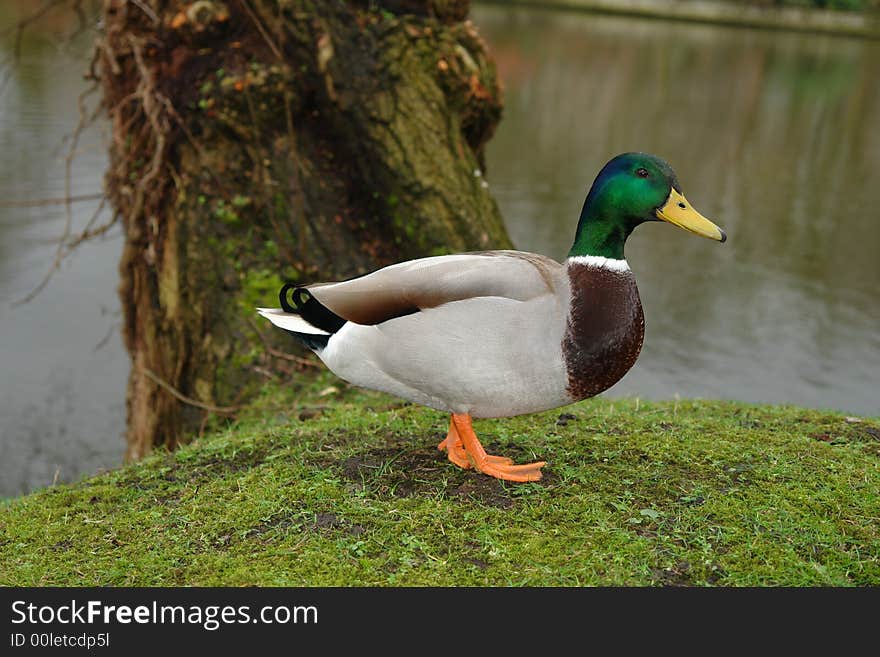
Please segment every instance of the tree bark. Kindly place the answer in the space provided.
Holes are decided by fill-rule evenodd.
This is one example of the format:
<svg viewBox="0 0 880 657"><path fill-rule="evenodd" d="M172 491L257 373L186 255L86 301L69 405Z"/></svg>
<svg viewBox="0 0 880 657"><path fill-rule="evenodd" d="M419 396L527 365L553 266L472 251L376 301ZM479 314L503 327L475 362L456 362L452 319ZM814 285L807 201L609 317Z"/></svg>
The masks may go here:
<svg viewBox="0 0 880 657"><path fill-rule="evenodd" d="M126 233L120 268L125 342L133 363L128 386L128 458L138 458L160 445L173 448L215 407L239 403L253 393L272 364L265 345L291 345L254 322L254 305L275 305L282 281L348 277L403 259L448 252L510 246L499 211L483 179L483 149L501 115L500 88L493 63L467 15L468 0L403 0L384 2L277 0L201 0L196 2L104 0L104 30L97 43L99 72L113 132L106 189Z"/></svg>

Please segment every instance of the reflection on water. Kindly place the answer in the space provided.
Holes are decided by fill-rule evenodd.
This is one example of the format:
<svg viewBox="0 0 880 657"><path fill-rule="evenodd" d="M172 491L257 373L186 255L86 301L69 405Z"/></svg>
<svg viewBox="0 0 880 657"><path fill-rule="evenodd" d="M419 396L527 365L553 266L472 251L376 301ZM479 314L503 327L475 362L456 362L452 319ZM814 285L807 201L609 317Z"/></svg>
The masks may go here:
<svg viewBox="0 0 880 657"><path fill-rule="evenodd" d="M11 304L37 286L54 259L55 247L51 240L63 234L66 219L63 205L35 207L0 207L0 453L0 497L15 495L53 482L74 480L87 473L120 464L123 455L124 393L128 363L118 334L117 264L121 243L118 237L87 244L66 261L48 287L30 303L13 308ZM77 124L76 98L85 86L82 77L89 39L80 39L73 45L73 58L44 38L26 38L21 62L11 62L11 39L0 45L0 82L5 80L0 99L0 202L64 197L64 159L68 149L63 139ZM100 131L94 130L82 136L72 176L73 195L100 192L106 159ZM73 207L72 227L81 229L96 209L96 203L77 203ZM0 16L0 31L12 22L10 17Z"/></svg>
<svg viewBox="0 0 880 657"><path fill-rule="evenodd" d="M689 200L726 229L731 239L723 246L656 223L641 227L629 242L627 256L638 277L647 319L646 344L640 361L612 393L664 398L680 395L794 403L880 415L880 306L876 297L880 280L880 185L876 184L880 163L880 43L563 13L477 8L474 16L497 58L506 86L506 114L489 149L489 176L515 242L521 248L564 257L589 183L608 158L627 149L660 153L676 167ZM123 454L124 392L128 362L118 335L117 263L120 247L119 236L82 247L34 302L14 309L9 305L39 282L55 252L48 240L63 233L63 206L0 209L0 497L42 486L118 464ZM0 200L63 196L63 137L74 128L83 66L43 40L28 39L21 64L12 66L0 99ZM100 190L106 148L95 131L83 138L73 177L74 195ZM75 204L73 224L82 228L96 206ZM0 46L0 58L6 60L11 43Z"/></svg>
<svg viewBox="0 0 880 657"><path fill-rule="evenodd" d="M864 41L579 14L478 8L474 17L497 60L506 91L506 114L488 150L488 176L517 247L564 258L589 184L606 160L620 152L638 150L660 154L674 165L690 202L728 231L729 242L721 246L659 223L640 227L627 244L627 257L639 281L647 322L646 344L637 366L609 394L670 398L675 395L792 403L880 415L880 184L880 44Z"/></svg>

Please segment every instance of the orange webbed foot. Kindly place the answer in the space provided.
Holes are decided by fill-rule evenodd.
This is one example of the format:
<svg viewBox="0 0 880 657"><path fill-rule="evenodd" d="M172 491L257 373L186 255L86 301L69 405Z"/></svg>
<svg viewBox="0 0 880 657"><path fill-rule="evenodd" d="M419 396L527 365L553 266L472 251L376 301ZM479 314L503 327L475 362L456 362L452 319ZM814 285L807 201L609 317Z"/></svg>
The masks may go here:
<svg viewBox="0 0 880 657"><path fill-rule="evenodd" d="M542 478L541 468L547 463L542 461L522 465L500 464L487 461L482 464L474 466L482 473L501 479L518 483L538 481Z"/></svg>
<svg viewBox="0 0 880 657"><path fill-rule="evenodd" d="M463 443L456 430L454 423L450 420L450 427L446 438L437 445L438 450L442 451L446 450L449 460L463 469L468 469L473 467L473 463L463 445ZM511 465L515 462L511 458L486 454L486 458L489 464L504 465Z"/></svg>
<svg viewBox="0 0 880 657"><path fill-rule="evenodd" d="M446 438L438 445L438 449L447 451L449 460L465 469L472 467L484 474L501 479L516 482L538 481L542 478L541 467L547 463L543 461L521 465L514 465L513 460L507 457L487 454L473 431L471 417L467 414L453 414L449 431Z"/></svg>

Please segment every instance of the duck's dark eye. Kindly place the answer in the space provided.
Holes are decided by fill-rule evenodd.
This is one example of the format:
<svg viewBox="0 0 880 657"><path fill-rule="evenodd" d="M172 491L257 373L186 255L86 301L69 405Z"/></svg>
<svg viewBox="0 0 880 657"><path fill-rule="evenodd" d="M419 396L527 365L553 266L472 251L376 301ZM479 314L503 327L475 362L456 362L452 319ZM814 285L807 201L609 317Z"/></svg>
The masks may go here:
<svg viewBox="0 0 880 657"><path fill-rule="evenodd" d="M649 174L649 172L644 168L640 168L636 170L636 174L640 177L643 178L647 178Z"/></svg>

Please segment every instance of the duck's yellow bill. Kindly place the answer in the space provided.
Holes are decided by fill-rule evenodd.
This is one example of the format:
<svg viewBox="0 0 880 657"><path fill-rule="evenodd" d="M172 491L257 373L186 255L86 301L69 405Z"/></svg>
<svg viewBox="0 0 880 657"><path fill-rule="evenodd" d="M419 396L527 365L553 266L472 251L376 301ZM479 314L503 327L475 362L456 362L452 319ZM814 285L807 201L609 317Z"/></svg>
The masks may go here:
<svg viewBox="0 0 880 657"><path fill-rule="evenodd" d="M694 209L683 195L674 189L672 189L666 203L655 211L658 218L680 227L695 234L722 242L727 241L725 232Z"/></svg>

